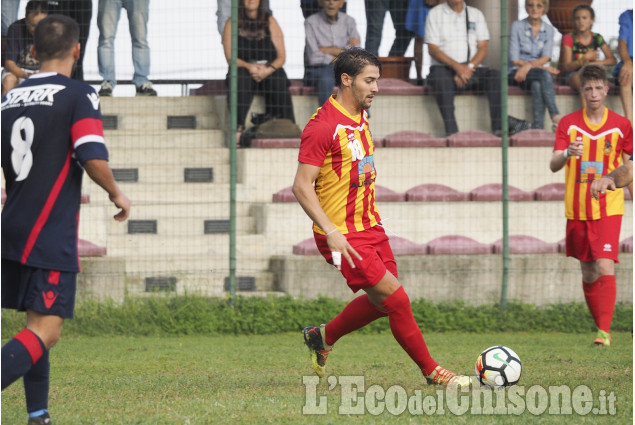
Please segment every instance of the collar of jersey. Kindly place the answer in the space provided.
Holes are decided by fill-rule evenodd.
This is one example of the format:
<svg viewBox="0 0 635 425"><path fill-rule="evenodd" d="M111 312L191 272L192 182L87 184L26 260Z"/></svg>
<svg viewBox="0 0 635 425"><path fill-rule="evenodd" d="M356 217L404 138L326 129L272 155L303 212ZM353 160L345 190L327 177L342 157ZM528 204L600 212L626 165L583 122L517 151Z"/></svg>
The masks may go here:
<svg viewBox="0 0 635 425"><path fill-rule="evenodd" d="M334 107L337 109L346 116L350 118L354 122L358 123L362 120L361 119L362 112L360 110L360 113L354 116L350 115L350 113L336 100L335 95L332 95L330 99L329 99Z"/></svg>
<svg viewBox="0 0 635 425"><path fill-rule="evenodd" d="M606 122L608 117L608 109L609 108L605 107L603 117L600 123L598 124L593 124L589 122L588 117L586 111L586 107L583 111L583 115L584 121L587 127L592 130L596 131L602 127Z"/></svg>
<svg viewBox="0 0 635 425"><path fill-rule="evenodd" d="M44 73L38 73L30 76L29 79L40 78L44 78L52 76L58 74L55 72L46 72Z"/></svg>

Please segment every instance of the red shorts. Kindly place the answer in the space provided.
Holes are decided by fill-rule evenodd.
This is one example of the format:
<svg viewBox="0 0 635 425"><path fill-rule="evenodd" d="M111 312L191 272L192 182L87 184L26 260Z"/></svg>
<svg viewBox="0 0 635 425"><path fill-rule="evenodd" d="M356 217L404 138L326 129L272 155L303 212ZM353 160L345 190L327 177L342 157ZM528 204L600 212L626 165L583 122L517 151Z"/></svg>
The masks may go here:
<svg viewBox="0 0 635 425"><path fill-rule="evenodd" d="M566 233L566 255L576 258L581 261L588 262L594 261L600 258L612 259L618 264L619 238L622 219L622 215L615 215L596 220L583 221L579 220L567 220Z"/></svg>
<svg viewBox="0 0 635 425"><path fill-rule="evenodd" d="M363 259L359 260L352 256L356 268L352 269L346 260L342 255L341 273L346 279L348 285L353 292L357 292L361 289L371 287L378 283L385 275L388 270L396 277L398 276L396 263L386 234L381 226L375 226L370 229L360 232L345 235L349 243ZM328 263L332 265L332 256L326 240L326 236L313 232L317 247Z"/></svg>
<svg viewBox="0 0 635 425"><path fill-rule="evenodd" d="M1 282L1 302L2 308L14 309L19 311L32 310L43 314L59 316L63 318L73 318L76 290L76 282L77 272L61 272L30 267L14 261L2 259Z"/></svg>

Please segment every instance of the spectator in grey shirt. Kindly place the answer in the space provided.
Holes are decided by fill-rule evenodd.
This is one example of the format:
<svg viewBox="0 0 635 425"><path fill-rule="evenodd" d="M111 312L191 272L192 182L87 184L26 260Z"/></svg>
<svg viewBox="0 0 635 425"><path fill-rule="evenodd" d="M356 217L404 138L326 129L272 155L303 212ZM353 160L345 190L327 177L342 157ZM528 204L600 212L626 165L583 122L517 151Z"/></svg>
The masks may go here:
<svg viewBox="0 0 635 425"><path fill-rule="evenodd" d="M335 81L332 61L341 51L350 46L360 46L360 36L357 30L354 18L340 11L346 0L320 0L321 11L309 16L305 21L306 44L305 49L305 70L304 85L316 87L318 92L318 101L320 106L324 104L333 93Z"/></svg>

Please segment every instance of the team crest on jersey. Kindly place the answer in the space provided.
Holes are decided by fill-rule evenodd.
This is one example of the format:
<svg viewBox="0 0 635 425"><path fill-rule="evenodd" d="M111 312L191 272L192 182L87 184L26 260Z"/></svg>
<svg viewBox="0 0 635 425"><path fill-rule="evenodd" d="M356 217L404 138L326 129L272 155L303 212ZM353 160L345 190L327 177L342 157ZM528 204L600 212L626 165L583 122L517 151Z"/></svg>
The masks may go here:
<svg viewBox="0 0 635 425"><path fill-rule="evenodd" d="M604 150L605 154L610 154L612 147L611 141L607 138L605 141L605 143Z"/></svg>
<svg viewBox="0 0 635 425"><path fill-rule="evenodd" d="M581 173L588 174L603 174L603 169L604 165L603 162L599 161L582 161L580 165L581 165Z"/></svg>
<svg viewBox="0 0 635 425"><path fill-rule="evenodd" d="M31 106L35 105L52 106L54 101L54 95L66 88L65 86L56 84L42 84L44 85L21 87L17 87L8 92L5 101L0 105L3 110L8 108L24 106Z"/></svg>
<svg viewBox="0 0 635 425"><path fill-rule="evenodd" d="M372 172L374 171L374 164L373 155L369 155L360 160L358 164L358 171L359 175Z"/></svg>

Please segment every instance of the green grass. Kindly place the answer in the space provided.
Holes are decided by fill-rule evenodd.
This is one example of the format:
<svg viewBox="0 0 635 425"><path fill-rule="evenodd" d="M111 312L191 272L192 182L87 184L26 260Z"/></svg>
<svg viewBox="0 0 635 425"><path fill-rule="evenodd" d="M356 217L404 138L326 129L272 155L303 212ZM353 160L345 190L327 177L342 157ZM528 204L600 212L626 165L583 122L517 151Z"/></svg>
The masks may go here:
<svg viewBox="0 0 635 425"><path fill-rule="evenodd" d="M302 408L306 402L306 389L302 382L303 375L311 376L307 349L302 345L300 332L269 335L224 336L65 336L51 352L52 371L50 410L55 425L94 424L353 424L436 424L453 423L502 424L514 423L593 424L631 424L633 419L633 364L632 337L630 332L613 332L614 343L610 348L591 347L592 333L569 334L552 332L512 333L427 333L425 337L432 354L442 365L463 373L471 373L478 352L491 345L502 344L512 347L523 360L523 373L520 384L531 386L567 385L573 388L582 384L590 387L596 400L600 390L617 395L616 416L580 415L533 415L527 411L518 416L467 414L455 417L446 406L444 415L414 416L407 411L396 417L385 411L381 414L343 415L338 413L342 393L340 385L329 390L328 381L323 380L317 388L317 396L327 396L327 415L302 415ZM354 333L343 338L329 358L329 373L333 376L364 376L366 389L375 383L385 389L395 385L401 385L410 397L419 388L424 396L436 396L436 388L426 386L416 367L387 331L369 334ZM3 424L26 424L22 384L17 382L2 392L1 419Z"/></svg>

